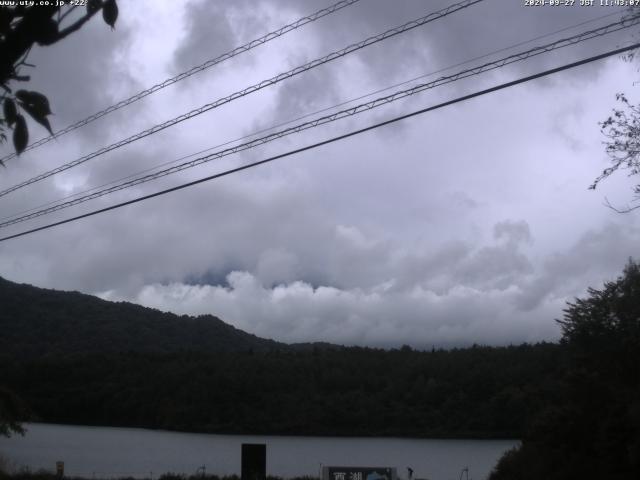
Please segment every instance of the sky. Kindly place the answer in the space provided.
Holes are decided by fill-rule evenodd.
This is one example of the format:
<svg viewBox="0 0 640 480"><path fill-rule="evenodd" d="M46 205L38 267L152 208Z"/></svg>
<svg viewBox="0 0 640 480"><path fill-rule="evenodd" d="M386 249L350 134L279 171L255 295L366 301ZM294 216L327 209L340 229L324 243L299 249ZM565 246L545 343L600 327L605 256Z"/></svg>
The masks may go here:
<svg viewBox="0 0 640 480"><path fill-rule="evenodd" d="M0 243L0 277L58 290L76 290L111 300L128 301L179 314L212 314L249 333L286 342L324 341L352 345L428 348L477 344L498 345L557 340L561 334L556 322L568 302L619 276L629 257L640 258L640 210L622 215L605 206L606 200L622 208L633 199L634 178L619 172L592 191L587 188L609 163L598 123L609 117L619 91L638 103L638 64L615 57L460 103L197 186L69 224ZM526 6L520 0L488 0L251 94L1 198L0 217L5 217L127 176L230 141L422 76L410 86L616 21L623 10L609 6ZM328 0L220 0L119 2L120 14L113 32L98 16L61 43L32 50L29 88L49 97L54 131L332 3ZM141 131L346 46L446 7L449 1L362 0L353 5L195 75L9 162L0 173L1 190ZM382 107L2 230L3 236L50 223L288 151L491 86L629 44L636 38L633 28L434 89ZM499 50L585 22L590 22L505 51ZM39 125L29 124L32 140L47 135ZM347 104L351 106L387 93L393 89ZM11 153L11 144L3 144L0 153Z"/></svg>

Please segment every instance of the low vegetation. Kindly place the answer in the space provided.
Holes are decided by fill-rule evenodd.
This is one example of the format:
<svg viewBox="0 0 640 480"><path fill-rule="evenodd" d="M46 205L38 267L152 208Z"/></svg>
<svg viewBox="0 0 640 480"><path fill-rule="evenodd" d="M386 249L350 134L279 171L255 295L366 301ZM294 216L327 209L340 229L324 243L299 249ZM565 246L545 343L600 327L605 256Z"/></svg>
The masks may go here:
<svg viewBox="0 0 640 480"><path fill-rule="evenodd" d="M127 477L118 477L117 480L240 480L240 476L234 475L222 476L207 474L184 475L172 473L166 473L156 477L139 478ZM4 472L0 469L0 480L60 480L58 476L52 472L44 471L32 472L28 470L23 470L11 473ZM286 480L320 480L315 477L301 476L303 477L293 477ZM65 480L89 480L83 477L70 477L64 476ZM266 480L284 480L280 477L267 475ZM90 480L95 480L95 476Z"/></svg>

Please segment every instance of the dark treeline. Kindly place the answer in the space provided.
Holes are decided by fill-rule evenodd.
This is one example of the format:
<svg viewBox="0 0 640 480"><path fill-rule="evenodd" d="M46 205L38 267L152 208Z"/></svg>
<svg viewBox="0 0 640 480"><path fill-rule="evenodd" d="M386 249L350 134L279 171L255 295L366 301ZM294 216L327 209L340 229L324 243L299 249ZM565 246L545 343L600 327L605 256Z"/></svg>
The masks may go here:
<svg viewBox="0 0 640 480"><path fill-rule="evenodd" d="M555 398L548 400L525 430L522 446L503 456L490 480L588 480L593 479L624 480L640 478L640 266L631 260L621 277L615 281L606 283L602 290L590 289L588 297L569 304L561 324L563 331L561 346L566 353L561 379Z"/></svg>
<svg viewBox="0 0 640 480"><path fill-rule="evenodd" d="M391 351L357 348L292 351L217 353L188 352L164 354L142 353L100 354L78 354L42 357L26 361L5 358L0 361L0 379L25 401L37 420L49 422L118 426L132 426L204 432L339 435L383 435L429 437L519 438L535 413L556 393L564 353L557 344L540 344L501 348L479 347L446 351L418 352L407 347Z"/></svg>

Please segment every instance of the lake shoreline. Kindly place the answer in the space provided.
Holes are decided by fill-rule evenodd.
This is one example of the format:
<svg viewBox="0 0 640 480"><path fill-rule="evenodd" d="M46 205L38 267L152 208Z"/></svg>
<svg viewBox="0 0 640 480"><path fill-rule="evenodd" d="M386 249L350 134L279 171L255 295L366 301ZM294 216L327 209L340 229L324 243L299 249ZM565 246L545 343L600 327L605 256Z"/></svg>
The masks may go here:
<svg viewBox="0 0 640 480"><path fill-rule="evenodd" d="M300 477L319 477L320 466L356 466L395 467L402 478L408 467L413 468L415 478L428 478L432 480L447 480L457 476L462 468L469 467L475 478L482 478L490 472L505 452L519 445L519 441L507 440L429 439L374 437L347 437L228 435L178 432L134 428L98 427L36 423L29 423L26 435L0 439L0 453L17 472L24 466L32 472L54 470L56 462L63 461L65 465L65 477L83 479L112 478L128 478L157 480L162 473L171 472L186 477L204 470L221 478L241 472L241 450L244 443L257 443L266 445L268 475L285 479Z"/></svg>
<svg viewBox="0 0 640 480"><path fill-rule="evenodd" d="M177 433L207 435L244 436L259 436L272 437L295 438L299 437L334 438L344 439L355 438L378 438L412 440L483 440L510 441L517 442L521 441L519 438L499 435L494 436L479 433L475 435L462 436L448 435L427 435L423 436L407 435L386 435L382 433L373 432L369 434L365 433L351 434L312 432L304 433L270 433L251 431L247 430L243 431L232 430L228 431L213 431L198 429L187 430L181 429L159 428L137 425L115 425L93 424L67 422L63 423L57 422L50 422L38 420L34 422L24 422L23 425L27 431L30 424L55 426L68 426L92 428L101 428L128 429L155 432Z"/></svg>
<svg viewBox="0 0 640 480"><path fill-rule="evenodd" d="M221 476L213 474L186 475L169 472L165 472L157 476L135 479L138 480L240 480L240 474L236 474ZM55 472L44 470L40 470L35 472L27 471L22 471L10 473L0 470L0 479L5 480L60 480L60 478ZM128 480L133 477L93 477L70 476L64 475L64 480L96 480L100 479L119 480ZM320 477L307 476L289 477L283 477L267 475L265 480L320 480Z"/></svg>

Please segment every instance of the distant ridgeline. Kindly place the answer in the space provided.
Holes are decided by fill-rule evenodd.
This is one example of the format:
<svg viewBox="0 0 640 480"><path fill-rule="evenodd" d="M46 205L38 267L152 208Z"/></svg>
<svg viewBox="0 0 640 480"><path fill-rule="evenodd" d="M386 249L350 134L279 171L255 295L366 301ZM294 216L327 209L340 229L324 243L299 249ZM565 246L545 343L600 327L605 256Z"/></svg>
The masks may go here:
<svg viewBox="0 0 640 480"><path fill-rule="evenodd" d="M407 347L397 350L340 347L327 344L287 345L245 333L212 316L191 317L179 316L127 303L110 302L75 292L59 292L0 280L0 382L20 396L32 411L34 420L78 424L145 427L204 432L337 435L385 435L431 437L519 438L540 405L556 391L564 351L555 343L498 348L476 347L446 351L417 352Z"/></svg>
<svg viewBox="0 0 640 480"><path fill-rule="evenodd" d="M263 339L240 330L211 315L195 317L175 315L125 302L111 302L76 292L63 292L10 282L0 277L0 354L11 358L34 359L45 356L87 353L118 353L122 352L153 353L165 353L183 351L219 352L224 351L265 351L286 346L271 340Z"/></svg>

